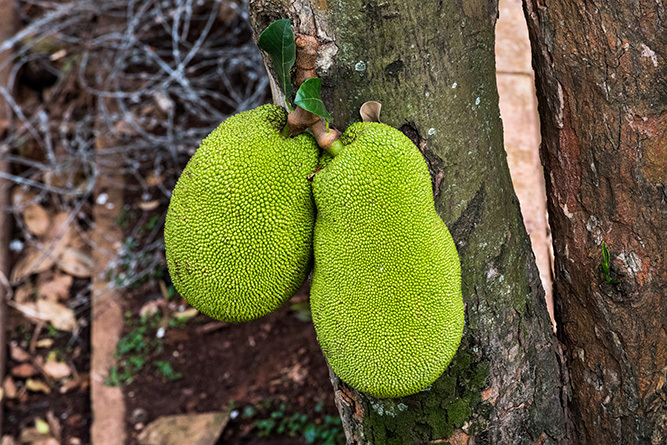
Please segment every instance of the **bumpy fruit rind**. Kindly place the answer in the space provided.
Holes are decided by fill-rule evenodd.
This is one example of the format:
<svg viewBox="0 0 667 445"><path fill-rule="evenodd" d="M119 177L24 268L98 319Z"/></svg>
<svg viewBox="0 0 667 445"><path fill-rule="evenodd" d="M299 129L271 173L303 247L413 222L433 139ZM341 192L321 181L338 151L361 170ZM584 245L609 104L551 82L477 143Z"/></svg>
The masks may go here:
<svg viewBox="0 0 667 445"><path fill-rule="evenodd" d="M266 105L228 118L206 138L188 163L175 186L165 222L165 242L167 263L175 288L193 306L205 314L223 321L240 322L256 319L278 308L296 292L309 272L312 256L312 239L315 211L309 178L318 165L319 150L313 136L305 134L287 140L279 134L286 122L286 113L280 106Z"/></svg>
<svg viewBox="0 0 667 445"><path fill-rule="evenodd" d="M464 307L461 294L460 265L455 245L445 225L435 211L430 175L421 154L411 141L396 129L377 123L359 123L351 126L342 136L344 147L337 156L323 159L324 167L314 176L313 191L318 210L314 238L315 265L311 291L311 309L319 342L332 369L341 379L355 389L376 397L398 397L413 394L427 387L442 374L458 348L464 324Z"/></svg>

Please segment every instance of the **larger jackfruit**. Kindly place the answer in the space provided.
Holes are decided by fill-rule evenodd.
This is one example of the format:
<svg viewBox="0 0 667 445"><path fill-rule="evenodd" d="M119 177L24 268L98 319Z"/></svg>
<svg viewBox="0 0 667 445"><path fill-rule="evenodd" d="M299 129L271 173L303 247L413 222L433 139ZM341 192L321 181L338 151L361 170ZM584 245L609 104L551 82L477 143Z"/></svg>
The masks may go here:
<svg viewBox="0 0 667 445"><path fill-rule="evenodd" d="M460 283L460 264L454 243L446 227L435 210L430 176L423 157L414 144L398 130L380 123L359 123L351 126L341 137L343 147L334 158L324 155L324 166L314 177L313 190L317 211L314 239L315 264L311 292L311 310L319 342L332 369L342 380L354 388L375 397L397 397L416 393L429 385L443 372L455 353L462 336L464 313Z"/></svg>
<svg viewBox="0 0 667 445"><path fill-rule="evenodd" d="M315 210L308 176L314 172L318 164L319 150L314 138L307 133L287 140L279 134L286 122L286 113L280 106L266 105L228 118L204 140L185 168L174 189L165 223L165 242L168 267L175 287L190 304L205 314L223 321L240 322L258 318L276 309L293 295L306 278L310 268L312 256L312 238Z"/></svg>

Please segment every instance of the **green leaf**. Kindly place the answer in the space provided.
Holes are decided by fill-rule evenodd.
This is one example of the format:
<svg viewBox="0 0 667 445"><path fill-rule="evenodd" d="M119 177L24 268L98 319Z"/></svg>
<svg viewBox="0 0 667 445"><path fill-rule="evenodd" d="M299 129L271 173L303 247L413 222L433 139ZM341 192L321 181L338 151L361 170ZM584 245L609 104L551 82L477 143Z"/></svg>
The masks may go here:
<svg viewBox="0 0 667 445"><path fill-rule="evenodd" d="M602 249L604 265L605 264L609 265L610 255L606 247L606 245L603 240L602 245Z"/></svg>
<svg viewBox="0 0 667 445"><path fill-rule="evenodd" d="M282 19L273 22L262 32L258 40L258 46L263 50L267 52L271 58L278 78L279 83L288 101L293 92L293 88L290 77L290 70L294 64L296 55L295 40L289 19Z"/></svg>
<svg viewBox="0 0 667 445"><path fill-rule="evenodd" d="M295 104L308 111L316 115L324 118L328 121L332 119L331 115L327 111L321 98L321 78L310 78L303 82L296 94L295 100Z"/></svg>
<svg viewBox="0 0 667 445"><path fill-rule="evenodd" d="M309 424L306 428L303 434L304 440L305 438L306 443L314 443L316 438L317 438L317 430L314 424Z"/></svg>

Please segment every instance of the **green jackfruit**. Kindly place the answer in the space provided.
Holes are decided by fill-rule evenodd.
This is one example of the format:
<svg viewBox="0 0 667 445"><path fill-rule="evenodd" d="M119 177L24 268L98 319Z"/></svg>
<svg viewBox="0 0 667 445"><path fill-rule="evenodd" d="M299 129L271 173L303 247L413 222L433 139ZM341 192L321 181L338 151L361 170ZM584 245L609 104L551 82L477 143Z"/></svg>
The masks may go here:
<svg viewBox="0 0 667 445"><path fill-rule="evenodd" d="M318 338L324 354L335 373L351 387L376 397L399 397L415 393L425 388L441 375L457 350L462 335L464 315L460 281L460 265L455 245L445 225L435 211L431 179L422 155L412 142L398 130L380 123L356 123L341 136L343 147L335 157L324 154L322 168L314 177L313 190L317 211L314 239L315 264L311 290L311 310Z"/></svg>
<svg viewBox="0 0 667 445"><path fill-rule="evenodd" d="M294 295L307 276L312 262L312 237L315 213L309 177L318 165L319 149L314 138L307 133L286 140L279 133L286 122L286 113L280 106L266 105L228 118L204 140L185 168L174 189L165 223L165 242L167 263L175 288L193 306L205 314L223 321L240 322L258 318L276 309Z"/></svg>

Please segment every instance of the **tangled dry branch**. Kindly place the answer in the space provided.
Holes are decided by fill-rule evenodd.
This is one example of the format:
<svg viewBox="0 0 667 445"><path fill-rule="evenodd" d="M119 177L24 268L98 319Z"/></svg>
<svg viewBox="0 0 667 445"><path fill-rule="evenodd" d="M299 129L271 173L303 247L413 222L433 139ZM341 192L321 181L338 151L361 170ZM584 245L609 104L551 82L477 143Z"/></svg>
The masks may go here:
<svg viewBox="0 0 667 445"><path fill-rule="evenodd" d="M112 0L101 2L93 0L27 0L20 3L21 18L25 25L16 35L0 44L0 52L12 52L9 85L0 85L0 105L9 107L10 121L2 123L8 130L0 146L0 156L8 162L10 169L0 173L0 180L10 181L15 185L11 209L22 235L17 238L15 248L20 249L22 243L39 245L40 240L27 229L21 213L26 207L37 204L70 214L69 220L83 228L92 226L89 208L93 203L92 192L102 167L94 144L100 132L112 134L118 143L111 149L122 154L122 165L113 166L135 180L130 183L130 192L145 202L168 197L183 162L209 132L230 114L255 107L268 100L268 81L259 52L252 40L247 18L247 0ZM150 257L148 269L161 262L161 232L153 229L135 253L136 258Z"/></svg>

